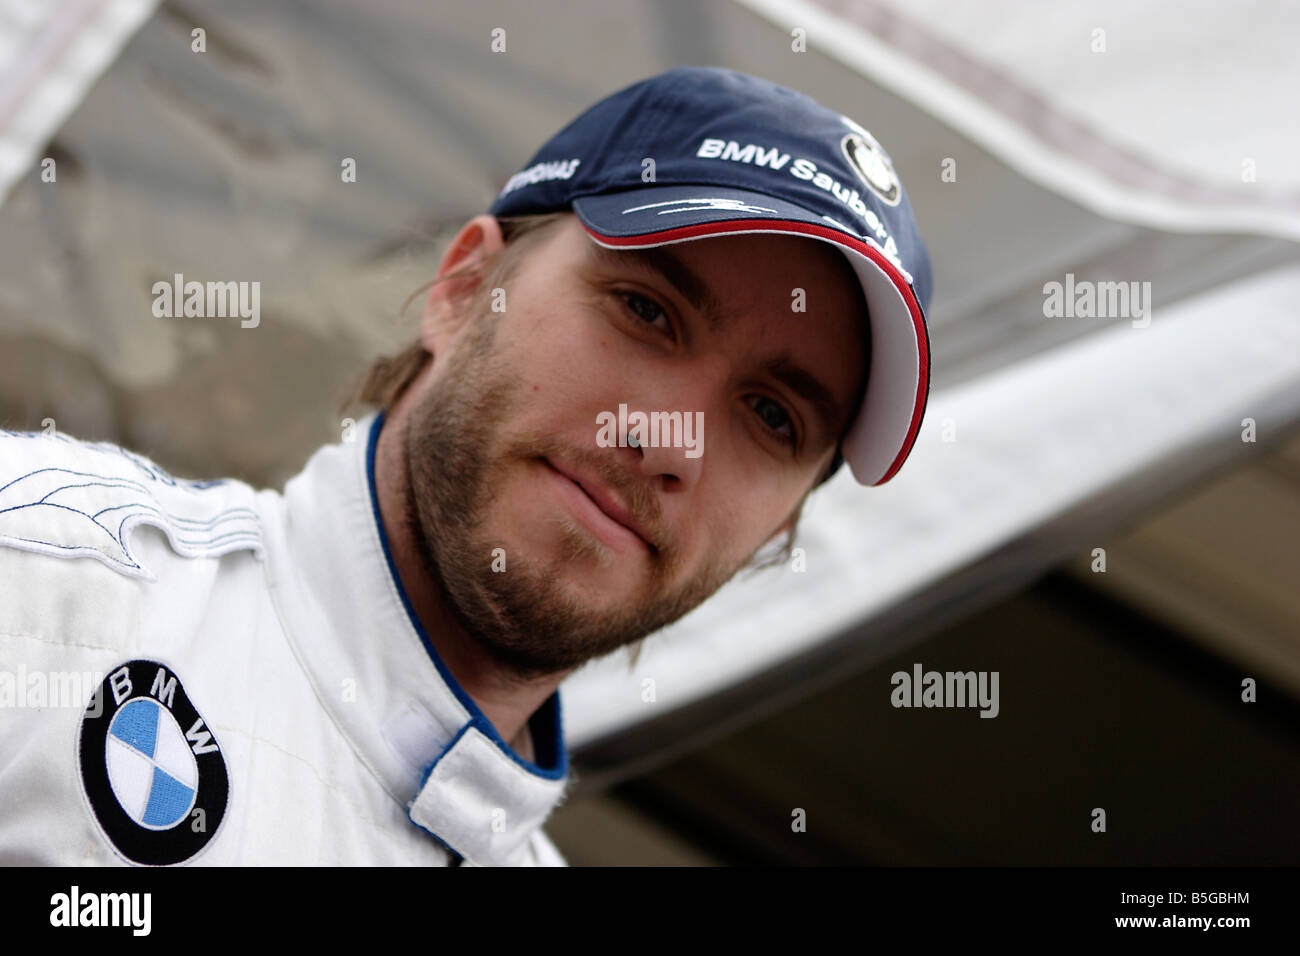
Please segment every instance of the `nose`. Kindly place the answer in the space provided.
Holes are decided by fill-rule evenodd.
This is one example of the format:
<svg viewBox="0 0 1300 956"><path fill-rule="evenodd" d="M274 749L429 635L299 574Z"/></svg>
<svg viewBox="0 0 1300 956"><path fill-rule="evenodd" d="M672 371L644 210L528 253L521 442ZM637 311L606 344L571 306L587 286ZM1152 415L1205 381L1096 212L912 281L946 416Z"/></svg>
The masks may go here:
<svg viewBox="0 0 1300 956"><path fill-rule="evenodd" d="M720 423L716 415L725 413L725 391L731 370L726 355L701 355L674 367L658 367L653 374L636 381L628 391L628 438L638 438L638 429L634 427L633 411L643 412L645 419L634 421L642 426L640 446L621 449L633 469L669 494L689 490L700 481L706 450L706 428L711 423Z"/></svg>
<svg viewBox="0 0 1300 956"><path fill-rule="evenodd" d="M629 408L626 452L630 457L634 470L659 485L667 492L679 492L694 486L700 478L704 448L704 411L684 408L670 410ZM641 412L644 417L638 416L634 412Z"/></svg>

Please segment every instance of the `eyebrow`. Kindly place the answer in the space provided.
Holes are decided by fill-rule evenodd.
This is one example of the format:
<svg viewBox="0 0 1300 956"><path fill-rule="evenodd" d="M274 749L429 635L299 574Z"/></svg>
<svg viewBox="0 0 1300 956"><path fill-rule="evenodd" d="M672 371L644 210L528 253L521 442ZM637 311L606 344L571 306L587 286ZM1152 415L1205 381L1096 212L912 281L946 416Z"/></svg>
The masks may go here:
<svg viewBox="0 0 1300 956"><path fill-rule="evenodd" d="M735 317L735 312L726 308L705 282L673 253L661 247L629 249L613 249L594 242L590 243L592 260L613 270L630 266L665 278L700 313L704 315L711 330L715 331ZM838 436L838 427L841 417L840 403L818 377L796 362L789 353L782 353L764 363L764 371L810 404L819 421L819 444L834 444Z"/></svg>
<svg viewBox="0 0 1300 956"><path fill-rule="evenodd" d="M735 311L726 308L704 280L675 254L662 247L627 249L613 249L594 242L590 243L592 261L610 268L632 267L666 279L694 309L705 317L711 331L717 331L725 324L735 318Z"/></svg>
<svg viewBox="0 0 1300 956"><path fill-rule="evenodd" d="M838 424L841 418L840 405L831 392L815 375L800 365L786 352L765 363L765 371L775 379L781 382L811 405L819 421L820 444L833 444L838 436Z"/></svg>

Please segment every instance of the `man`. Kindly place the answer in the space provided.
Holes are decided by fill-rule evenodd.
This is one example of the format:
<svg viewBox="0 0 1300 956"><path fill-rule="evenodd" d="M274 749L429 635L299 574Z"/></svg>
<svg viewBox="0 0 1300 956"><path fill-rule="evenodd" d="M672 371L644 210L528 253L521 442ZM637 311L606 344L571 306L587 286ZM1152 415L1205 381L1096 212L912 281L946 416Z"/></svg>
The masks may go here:
<svg viewBox="0 0 1300 956"><path fill-rule="evenodd" d="M117 447L15 433L0 440L0 675L10 674L11 708L0 720L0 854L7 862L564 864L540 827L563 795L567 769L557 686L582 662L633 643L697 606L767 544L792 531L806 495L846 460L861 484L889 481L908 455L925 408L929 366L923 308L930 286L929 262L889 159L861 126L799 94L730 70L683 67L634 85L598 103L555 136L450 243L429 292L417 342L401 358L374 366L360 394L382 408L350 440L320 450L281 495L233 482L182 482ZM52 700L84 674L84 687Z"/></svg>

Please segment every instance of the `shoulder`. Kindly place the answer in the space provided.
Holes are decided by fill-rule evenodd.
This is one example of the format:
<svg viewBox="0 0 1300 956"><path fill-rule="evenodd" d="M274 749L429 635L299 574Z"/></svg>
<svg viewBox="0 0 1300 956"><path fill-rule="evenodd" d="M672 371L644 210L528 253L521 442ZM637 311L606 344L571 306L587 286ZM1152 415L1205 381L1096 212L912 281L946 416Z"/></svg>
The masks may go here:
<svg viewBox="0 0 1300 956"><path fill-rule="evenodd" d="M216 556L247 547L260 552L262 541L254 490L237 480L189 481L173 477L149 459L109 443L79 441L59 433L42 434L0 431L0 560L6 552L31 552L66 559L91 559L125 576L154 580L155 574L139 557L132 531L145 524L163 531L172 552L186 558Z"/></svg>

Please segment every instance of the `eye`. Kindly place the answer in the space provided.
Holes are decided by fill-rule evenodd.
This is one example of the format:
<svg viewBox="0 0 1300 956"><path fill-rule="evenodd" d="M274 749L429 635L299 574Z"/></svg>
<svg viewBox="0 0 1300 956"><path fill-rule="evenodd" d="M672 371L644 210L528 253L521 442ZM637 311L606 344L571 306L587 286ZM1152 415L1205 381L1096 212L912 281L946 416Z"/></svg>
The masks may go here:
<svg viewBox="0 0 1300 956"><path fill-rule="evenodd" d="M651 326L668 335L672 334L672 324L665 310L653 299L639 293L627 291L622 291L614 293L623 300L627 309L635 315L641 324ZM656 323L660 318L663 322L662 327Z"/></svg>
<svg viewBox="0 0 1300 956"><path fill-rule="evenodd" d="M796 443L794 420L780 403L764 395L751 396L759 401L753 406L766 428L774 432L788 444L792 446Z"/></svg>

